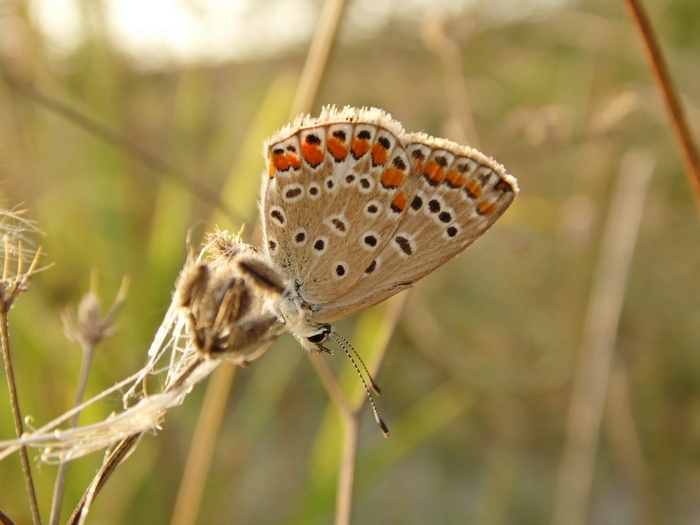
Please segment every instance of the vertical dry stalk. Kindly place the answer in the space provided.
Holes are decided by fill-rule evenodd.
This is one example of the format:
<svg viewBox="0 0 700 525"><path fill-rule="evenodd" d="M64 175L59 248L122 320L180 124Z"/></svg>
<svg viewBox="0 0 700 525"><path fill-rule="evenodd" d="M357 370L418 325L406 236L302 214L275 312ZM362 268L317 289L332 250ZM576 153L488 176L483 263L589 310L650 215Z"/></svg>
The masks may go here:
<svg viewBox="0 0 700 525"><path fill-rule="evenodd" d="M66 311L63 318L67 336L81 345L83 353L73 408L78 407L83 401L94 352L98 344L105 338L111 336L114 330L113 325L114 317L125 301L129 283L127 278L123 279L117 296L112 306L105 316L101 318L97 298L97 275L94 270L91 274L90 291L81 301L76 318ZM50 525L58 525L60 519L68 462L62 462L59 467L57 476L54 486L50 518ZM76 428L79 418L79 411L71 417L69 424L70 428Z"/></svg>
<svg viewBox="0 0 700 525"><path fill-rule="evenodd" d="M217 439L234 379L236 367L227 363L218 368L212 376L207 389L188 456L174 508L171 525L190 525L196 523L203 493Z"/></svg>
<svg viewBox="0 0 700 525"><path fill-rule="evenodd" d="M685 160L687 173L695 193L696 203L700 207L700 157L693 141L691 132L670 75L654 32L643 6L639 0L626 0L630 13L640 32L651 67L658 83L675 132L681 146Z"/></svg>
<svg viewBox="0 0 700 525"><path fill-rule="evenodd" d="M553 520L553 525L585 525L601 421L607 393L611 362L624 295L626 282L638 233L646 191L653 169L654 161L644 152L630 152L623 157L619 176L610 207L602 241L601 252L593 284L584 331L580 360L574 374L567 428L567 436L560 468Z"/></svg>
<svg viewBox="0 0 700 525"><path fill-rule="evenodd" d="M448 130L454 136L448 137L462 144L468 144L476 149L480 149L480 143L474 122L464 77L462 73L462 57L459 45L446 34L444 21L440 19L430 19L425 25L423 31L423 40L426 46L440 58L443 65L446 96L448 101L447 108L449 112Z"/></svg>
<svg viewBox="0 0 700 525"><path fill-rule="evenodd" d="M639 494L639 499L645 510L643 523L647 525L663 525L667 522L659 496L659 492L655 488L645 460L643 451L634 420L627 376L623 363L618 360L613 365L611 372L607 401L605 409L605 424L606 434L615 458L618 459L623 469L631 478Z"/></svg>
<svg viewBox="0 0 700 525"><path fill-rule="evenodd" d="M310 356L316 371L338 412L343 424L343 439L337 491L335 525L349 525L351 521L352 503L359 426L359 413L353 409L323 356L318 354Z"/></svg>
<svg viewBox="0 0 700 525"><path fill-rule="evenodd" d="M23 257L21 242L18 248L18 259L16 276L13 280L9 276L10 248L9 237L5 235L5 261L0 289L0 341L2 349L15 429L18 438L24 433L22 419L12 361L9 340L8 314L15 301L21 292L25 290L28 283L36 268L42 249L38 249L29 270L23 275L22 271ZM26 447L22 446L19 450L22 468L31 511L33 523L39 525L41 520Z"/></svg>
<svg viewBox="0 0 700 525"><path fill-rule="evenodd" d="M317 95L319 87L326 70L327 62L337 34L339 24L343 14L346 0L326 0L322 10L299 83L292 106L290 116L294 117L301 113L308 113L311 109Z"/></svg>
<svg viewBox="0 0 700 525"><path fill-rule="evenodd" d="M351 401L345 396L337 380L321 355L314 355L311 360L316 370L341 417L344 433L340 461L338 480L335 520L335 525L350 525L352 514L352 506L360 417L367 398L363 389L358 389L356 397ZM369 352L373 358L374 362L368 366L372 375L376 374L381 366L408 294L404 292L389 299L376 342L375 347Z"/></svg>

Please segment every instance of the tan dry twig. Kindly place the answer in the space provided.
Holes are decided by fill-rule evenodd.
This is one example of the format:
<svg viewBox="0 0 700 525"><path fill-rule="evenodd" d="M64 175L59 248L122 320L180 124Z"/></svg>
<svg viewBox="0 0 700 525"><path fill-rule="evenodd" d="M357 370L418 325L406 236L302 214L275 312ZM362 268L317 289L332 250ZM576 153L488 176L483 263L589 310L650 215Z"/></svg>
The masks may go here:
<svg viewBox="0 0 700 525"><path fill-rule="evenodd" d="M566 441L560 468L553 520L554 525L585 525L600 428L608 386L610 370L627 278L639 229L646 191L655 163L645 152L630 152L622 159L620 173L610 207L603 235L601 250L586 317L580 360L574 374L567 426Z"/></svg>
<svg viewBox="0 0 700 525"><path fill-rule="evenodd" d="M190 525L197 522L201 501L215 446L228 401L235 374L236 367L230 364L224 364L213 374L208 386L188 455L175 504L171 521L171 525Z"/></svg>
<svg viewBox="0 0 700 525"><path fill-rule="evenodd" d="M10 249L10 237L5 235L5 258L2 279L0 283L0 338L16 434L18 438L24 433L23 424L11 356L9 335L8 314L19 294L24 291L36 268L41 254L41 246L37 251L29 269L23 274L23 258L21 241L17 249L17 270L15 278L10 278L9 273ZM22 446L19 449L22 468L33 521L34 525L40 525L41 521L31 470L26 447Z"/></svg>
<svg viewBox="0 0 700 525"><path fill-rule="evenodd" d="M357 389L354 399L348 400L336 378L331 371L323 356L315 355L310 359L337 410L343 423L343 439L338 477L335 520L335 525L349 525L351 520L357 449L359 437L359 423L362 409L367 401L367 397L364 389ZM376 375L384 360L388 346L409 293L404 292L388 300L374 348L369 352L373 359L373 363L367 365L372 376Z"/></svg>
<svg viewBox="0 0 700 525"><path fill-rule="evenodd" d="M675 132L683 152L687 173L695 193L696 203L700 207L700 157L693 140L692 135L659 45L650 21L640 0L625 0L631 15L640 32L651 67L660 89Z"/></svg>
<svg viewBox="0 0 700 525"><path fill-rule="evenodd" d="M638 432L635 424L630 395L630 389L624 364L619 359L613 363L605 410L605 425L607 440L622 468L630 477L640 496L640 503L644 509L644 525L664 525L669 522L666 518L660 496L661 492L654 485L653 478L648 469Z"/></svg>
<svg viewBox="0 0 700 525"><path fill-rule="evenodd" d="M466 144L480 150L480 144L474 121L468 94L462 69L462 59L461 50L458 43L446 33L444 19L434 18L429 20L424 24L422 36L424 44L441 59L444 71L445 93L447 102L448 118L448 126L451 136L447 137L461 144Z"/></svg>
<svg viewBox="0 0 700 525"><path fill-rule="evenodd" d="M324 4L300 79L290 113L290 117L293 118L302 113L309 113L316 99L319 87L327 68L328 59L337 35L339 25L345 8L346 0L326 0Z"/></svg>

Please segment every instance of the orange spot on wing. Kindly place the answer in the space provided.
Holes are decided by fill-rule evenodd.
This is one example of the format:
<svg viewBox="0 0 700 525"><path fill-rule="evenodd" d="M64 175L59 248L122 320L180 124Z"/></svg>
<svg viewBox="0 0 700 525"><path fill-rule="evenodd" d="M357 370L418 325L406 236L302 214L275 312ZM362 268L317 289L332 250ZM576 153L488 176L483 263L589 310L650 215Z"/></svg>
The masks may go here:
<svg viewBox="0 0 700 525"><path fill-rule="evenodd" d="M494 202L486 201L482 201L477 204L477 212L481 215L489 215L496 211L497 207Z"/></svg>
<svg viewBox="0 0 700 525"><path fill-rule="evenodd" d="M466 181L466 177L455 170L450 170L447 174L446 179L449 184L453 187L458 188L464 185Z"/></svg>
<svg viewBox="0 0 700 525"><path fill-rule="evenodd" d="M321 149L317 143L313 143L305 142L302 146L302 155L305 160L313 167L315 167L322 163L324 158L324 153Z"/></svg>
<svg viewBox="0 0 700 525"><path fill-rule="evenodd" d="M405 173L397 168L392 166L382 172L381 183L384 188L397 188L403 181L405 177Z"/></svg>
<svg viewBox="0 0 700 525"><path fill-rule="evenodd" d="M444 168L440 166L435 162L430 161L426 166L423 172L429 179L435 183L441 182L445 177Z"/></svg>
<svg viewBox="0 0 700 525"><path fill-rule="evenodd" d="M466 189L470 195L471 195L476 198L478 198L482 193L482 188L476 180L469 180L466 185Z"/></svg>
<svg viewBox="0 0 700 525"><path fill-rule="evenodd" d="M301 162L298 156L288 153L286 156L291 166L295 169L299 169L301 166Z"/></svg>
<svg viewBox="0 0 700 525"><path fill-rule="evenodd" d="M394 198L391 205L392 209L398 209L398 211L402 211L406 208L408 200L406 195L403 191L399 191Z"/></svg>
<svg viewBox="0 0 700 525"><path fill-rule="evenodd" d="M270 177L273 178L275 170L280 171L286 171L291 168L297 169L301 166L298 157L290 153L276 153L271 155L270 170Z"/></svg>
<svg viewBox="0 0 700 525"><path fill-rule="evenodd" d="M386 148L378 142L372 147L372 160L374 165L382 165L386 163L388 159L388 152Z"/></svg>
<svg viewBox="0 0 700 525"><path fill-rule="evenodd" d="M330 137L327 141L327 148L334 158L339 161L343 159L347 156L349 150L343 141L338 140L334 137Z"/></svg>
<svg viewBox="0 0 700 525"><path fill-rule="evenodd" d="M353 155L357 160L362 156L369 151L370 147L369 141L367 139L363 139L353 138L352 143L352 149Z"/></svg>

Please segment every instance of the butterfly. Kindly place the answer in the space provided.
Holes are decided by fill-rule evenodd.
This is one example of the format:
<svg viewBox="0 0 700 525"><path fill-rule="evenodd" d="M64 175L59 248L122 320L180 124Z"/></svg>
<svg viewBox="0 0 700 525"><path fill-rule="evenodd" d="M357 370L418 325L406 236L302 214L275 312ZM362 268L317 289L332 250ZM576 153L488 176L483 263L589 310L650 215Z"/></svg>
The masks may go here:
<svg viewBox="0 0 700 525"><path fill-rule="evenodd" d="M516 179L505 172L503 166L475 149L421 133L406 133L400 123L381 109L326 106L318 118L301 116L267 140L264 146L267 168L263 174L260 205L263 231L262 255L289 282L289 289L276 305L286 327L307 350L325 350L323 343L332 332L331 323L367 309L410 287L417 281L463 251L495 223L510 205L519 191Z"/></svg>

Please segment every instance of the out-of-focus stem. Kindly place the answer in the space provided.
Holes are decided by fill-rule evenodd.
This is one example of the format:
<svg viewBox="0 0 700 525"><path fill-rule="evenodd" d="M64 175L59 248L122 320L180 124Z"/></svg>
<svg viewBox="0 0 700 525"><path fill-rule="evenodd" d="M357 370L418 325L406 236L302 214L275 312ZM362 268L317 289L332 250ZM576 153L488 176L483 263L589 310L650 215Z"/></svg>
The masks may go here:
<svg viewBox="0 0 700 525"><path fill-rule="evenodd" d="M581 356L574 374L567 429L567 436L559 472L558 489L553 518L553 525L585 525L600 428L608 387L612 359L628 273L638 233L646 191L652 173L654 162L644 152L627 153L623 160L604 231L600 256L593 284L584 330Z"/></svg>
<svg viewBox="0 0 700 525"><path fill-rule="evenodd" d="M700 208L700 157L694 144L689 126L677 94L653 29L643 6L639 0L626 0L630 13L640 32L651 67L660 89L685 159L687 174L695 193L696 203Z"/></svg>

